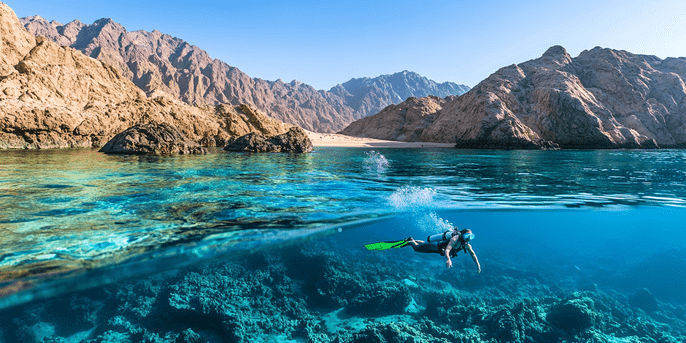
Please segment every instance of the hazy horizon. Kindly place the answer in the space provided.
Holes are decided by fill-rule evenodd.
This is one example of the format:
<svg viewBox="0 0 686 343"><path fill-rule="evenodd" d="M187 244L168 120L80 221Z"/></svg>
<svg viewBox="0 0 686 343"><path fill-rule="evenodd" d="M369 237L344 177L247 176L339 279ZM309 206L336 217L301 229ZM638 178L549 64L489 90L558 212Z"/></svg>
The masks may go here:
<svg viewBox="0 0 686 343"><path fill-rule="evenodd" d="M478 3L439 0L425 4L409 1L347 1L343 2L283 1L253 1L247 4L234 1L198 1L191 4L180 1L133 1L129 0L88 2L73 0L6 0L7 4L21 17L36 15L65 24L77 19L89 25L100 18L110 18L130 31L155 30L177 37L208 52L212 58L219 59L253 77L269 80L299 81L324 90L354 78L379 76L409 70L440 83L447 81L473 86L502 67L540 57L552 45L562 45L574 58L582 51L598 46L665 58L686 56L686 43L679 39L686 30L686 3L678 1L662 1L647 3L640 1L609 1L601 4L585 0L572 4L529 1L524 5L501 1Z"/></svg>

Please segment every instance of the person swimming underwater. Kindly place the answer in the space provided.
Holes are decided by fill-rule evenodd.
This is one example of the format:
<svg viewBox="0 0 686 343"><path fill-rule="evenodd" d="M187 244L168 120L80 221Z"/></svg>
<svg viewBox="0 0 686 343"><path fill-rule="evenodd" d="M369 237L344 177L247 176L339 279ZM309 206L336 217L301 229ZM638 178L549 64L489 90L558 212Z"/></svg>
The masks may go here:
<svg viewBox="0 0 686 343"><path fill-rule="evenodd" d="M475 237L471 230L467 229L460 230L456 227L451 231L447 231L441 234L434 235L427 238L427 241L415 240L411 237L405 239L406 245L402 246L411 246L415 252L426 253L438 253L446 258L446 268L451 268L452 264L451 257L455 257L460 250L470 254L477 267L478 273L482 272L478 259L469 242Z"/></svg>

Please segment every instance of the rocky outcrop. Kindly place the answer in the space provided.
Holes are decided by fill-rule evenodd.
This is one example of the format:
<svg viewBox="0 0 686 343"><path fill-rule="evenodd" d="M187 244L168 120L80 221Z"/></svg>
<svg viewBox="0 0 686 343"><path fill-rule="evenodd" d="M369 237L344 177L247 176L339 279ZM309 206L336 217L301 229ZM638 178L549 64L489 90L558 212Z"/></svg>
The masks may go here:
<svg viewBox="0 0 686 343"><path fill-rule="evenodd" d="M197 154L207 152L198 143L188 140L186 136L167 123L149 123L134 126L117 135L110 140L98 151L110 154L128 154L151 155L188 154Z"/></svg>
<svg viewBox="0 0 686 343"><path fill-rule="evenodd" d="M653 56L637 55L622 51L598 48L583 52L574 59L560 46L551 47L541 58L502 68L465 94L448 101L434 112L425 114L429 118L435 118L432 123L413 135L402 135L418 126L404 120L405 109L414 106L411 100L377 114L388 118L375 120L389 124L387 128L370 125L363 132L353 131L354 125L342 132L373 138L435 142L455 142L457 147L478 148L645 148L686 146L686 88L683 81L686 77L686 58L670 58L663 60ZM389 137L387 132L396 132L395 137Z"/></svg>
<svg viewBox="0 0 686 343"><path fill-rule="evenodd" d="M300 127L293 127L288 132L278 135L273 136L268 138L259 133L251 133L234 139L228 143L224 150L238 152L273 152L296 153L305 153L313 151L313 145L306 133Z"/></svg>
<svg viewBox="0 0 686 343"><path fill-rule="evenodd" d="M0 77L0 148L37 148L100 147L115 135L130 127L142 123L167 123L179 130L190 140L208 146L223 146L230 138L252 132L260 132L271 135L286 132L290 126L268 117L248 105L222 105L202 108L190 106L165 94L150 98L142 91L110 65L86 56L74 49L60 46L42 37L33 37L22 27L13 11L6 5L0 3L0 27L2 31L2 73Z"/></svg>
<svg viewBox="0 0 686 343"><path fill-rule="evenodd" d="M238 69L218 60L211 58L207 52L180 39L167 35L155 30L151 32L139 31L128 32L124 27L110 19L101 19L88 26L77 20L64 25L55 21L49 22L38 15L21 19L24 26L32 33L43 36L60 45L71 47L115 67L120 74L131 80L148 95L167 93L189 104L201 106L212 106L225 103L236 105L247 103L279 120L318 132L337 132L355 120L376 112L387 105L399 102L410 96L441 95L451 91L460 92L467 87L450 83L439 84L413 73L405 72L373 79L354 79L327 91L319 91L310 86L297 81L286 83L279 80L273 82L250 77Z"/></svg>
<svg viewBox="0 0 686 343"><path fill-rule="evenodd" d="M360 137L372 137L378 139L404 141L421 141L421 134L428 126L434 122L439 112L452 98L448 97L444 99L433 96L421 98L409 98L404 102L398 105L390 105L376 115L363 118L354 122L339 133L346 135Z"/></svg>

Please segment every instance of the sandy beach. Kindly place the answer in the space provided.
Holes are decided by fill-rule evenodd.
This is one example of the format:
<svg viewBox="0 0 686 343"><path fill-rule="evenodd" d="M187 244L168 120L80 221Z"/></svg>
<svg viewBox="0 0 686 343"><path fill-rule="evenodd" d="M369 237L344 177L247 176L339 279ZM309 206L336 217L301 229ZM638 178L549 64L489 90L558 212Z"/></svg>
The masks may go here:
<svg viewBox="0 0 686 343"><path fill-rule="evenodd" d="M381 140L369 138L365 138L349 136L339 134L321 133L306 131L310 139L315 147L354 147L395 148L453 148L455 144L449 143L413 142L405 142Z"/></svg>

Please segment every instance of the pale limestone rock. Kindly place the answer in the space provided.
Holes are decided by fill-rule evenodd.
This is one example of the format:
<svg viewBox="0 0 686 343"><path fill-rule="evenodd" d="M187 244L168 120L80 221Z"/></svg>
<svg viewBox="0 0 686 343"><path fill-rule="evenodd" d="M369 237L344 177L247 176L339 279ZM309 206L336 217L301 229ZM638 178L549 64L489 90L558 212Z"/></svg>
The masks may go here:
<svg viewBox="0 0 686 343"><path fill-rule="evenodd" d="M339 133L346 135L362 137L374 136L373 138L385 140L414 141L420 141L421 132L435 120L437 112L448 102L450 98L442 99L438 97L431 96L423 98L409 98L404 102L398 105L390 105L376 115L363 118L355 122Z"/></svg>
<svg viewBox="0 0 686 343"><path fill-rule="evenodd" d="M8 75L14 72L14 67L35 45L35 37L25 29L21 25L13 10L8 6L0 2L0 56L3 56L0 60L0 76Z"/></svg>

